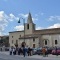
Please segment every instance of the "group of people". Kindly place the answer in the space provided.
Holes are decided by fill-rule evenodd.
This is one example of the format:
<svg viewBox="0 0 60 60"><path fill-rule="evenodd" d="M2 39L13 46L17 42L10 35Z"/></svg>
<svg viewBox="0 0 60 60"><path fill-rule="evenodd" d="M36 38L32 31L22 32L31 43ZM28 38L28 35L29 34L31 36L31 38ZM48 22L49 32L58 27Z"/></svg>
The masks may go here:
<svg viewBox="0 0 60 60"><path fill-rule="evenodd" d="M10 55L23 55L25 58L26 55L29 56L33 55L33 49L29 47L15 47L11 46L10 51ZM49 52L48 48L43 47L42 49L42 53L43 57L47 57L46 56L48 57ZM56 48L56 54L57 52L57 46ZM58 57L58 54L57 55Z"/></svg>
<svg viewBox="0 0 60 60"><path fill-rule="evenodd" d="M21 48L17 47L16 48L12 46L10 49L10 55L23 55L25 58L26 55L31 56L32 54L32 50L29 46L28 48L26 47L19 47Z"/></svg>
<svg viewBox="0 0 60 60"><path fill-rule="evenodd" d="M32 48L28 47L19 47L21 48L17 47L13 47L13 45L10 49L10 55L23 55L25 58L26 55L31 56L33 51ZM42 52L44 57L47 56L48 56L48 49L44 48L42 48Z"/></svg>

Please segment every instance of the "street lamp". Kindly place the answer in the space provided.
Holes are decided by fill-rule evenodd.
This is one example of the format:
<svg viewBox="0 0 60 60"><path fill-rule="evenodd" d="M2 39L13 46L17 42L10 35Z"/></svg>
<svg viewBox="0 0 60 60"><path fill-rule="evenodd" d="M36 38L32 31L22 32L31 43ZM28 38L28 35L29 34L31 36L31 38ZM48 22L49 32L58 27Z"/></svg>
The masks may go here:
<svg viewBox="0 0 60 60"><path fill-rule="evenodd" d="M25 20L24 18L21 18L23 20L24 30L24 42L22 42L22 45L24 45L23 47L25 47ZM20 17L18 22L19 23L20 23Z"/></svg>

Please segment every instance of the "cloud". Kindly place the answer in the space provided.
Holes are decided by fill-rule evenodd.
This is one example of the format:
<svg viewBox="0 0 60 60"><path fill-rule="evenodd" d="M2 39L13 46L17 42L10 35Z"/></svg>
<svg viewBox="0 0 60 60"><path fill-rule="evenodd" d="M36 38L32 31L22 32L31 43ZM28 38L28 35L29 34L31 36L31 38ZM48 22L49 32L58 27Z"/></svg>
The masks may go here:
<svg viewBox="0 0 60 60"><path fill-rule="evenodd" d="M53 25L46 28L42 27L37 27L36 30L47 29L56 28L60 28L60 23L57 23Z"/></svg>
<svg viewBox="0 0 60 60"><path fill-rule="evenodd" d="M12 14L12 13L8 15L3 11L0 11L0 36L2 33L2 31L4 31L6 26L8 26L8 24L11 20L12 21L20 19Z"/></svg>
<svg viewBox="0 0 60 60"><path fill-rule="evenodd" d="M60 20L60 16L50 16L48 19L48 21L51 21Z"/></svg>
<svg viewBox="0 0 60 60"><path fill-rule="evenodd" d="M55 24L47 28L60 28L60 24L58 23Z"/></svg>
<svg viewBox="0 0 60 60"><path fill-rule="evenodd" d="M15 30L20 31L24 30L24 26L23 25L19 25L19 26L14 27Z"/></svg>
<svg viewBox="0 0 60 60"><path fill-rule="evenodd" d="M36 30L40 30L44 28L43 27L37 27Z"/></svg>
<svg viewBox="0 0 60 60"><path fill-rule="evenodd" d="M7 25L8 21L7 20L8 16L3 12L5 11L0 11L0 31L3 31L4 29Z"/></svg>
<svg viewBox="0 0 60 60"><path fill-rule="evenodd" d="M12 14L9 14L9 21L19 20L18 19L20 18L13 15L15 14L10 13Z"/></svg>
<svg viewBox="0 0 60 60"><path fill-rule="evenodd" d="M22 18L27 18L28 16L28 14L19 14L21 18L24 17Z"/></svg>

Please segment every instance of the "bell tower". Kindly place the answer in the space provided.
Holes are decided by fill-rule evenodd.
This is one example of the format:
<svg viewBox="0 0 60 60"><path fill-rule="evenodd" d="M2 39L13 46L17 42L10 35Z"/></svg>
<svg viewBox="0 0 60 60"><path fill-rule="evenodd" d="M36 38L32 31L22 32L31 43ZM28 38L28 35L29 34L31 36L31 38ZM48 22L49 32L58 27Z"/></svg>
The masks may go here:
<svg viewBox="0 0 60 60"><path fill-rule="evenodd" d="M28 34L32 34L35 29L35 24L33 23L31 13L29 12L27 20L27 23L25 25L25 34L27 35Z"/></svg>

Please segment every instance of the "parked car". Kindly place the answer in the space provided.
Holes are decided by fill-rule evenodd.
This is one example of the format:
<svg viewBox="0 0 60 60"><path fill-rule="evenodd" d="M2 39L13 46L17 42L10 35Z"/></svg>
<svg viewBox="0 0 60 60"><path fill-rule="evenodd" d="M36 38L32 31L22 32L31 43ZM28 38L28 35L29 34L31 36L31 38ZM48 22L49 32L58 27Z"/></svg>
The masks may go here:
<svg viewBox="0 0 60 60"><path fill-rule="evenodd" d="M5 51L9 51L9 47L5 47Z"/></svg>
<svg viewBox="0 0 60 60"><path fill-rule="evenodd" d="M42 54L42 48L33 48L33 55L38 55Z"/></svg>
<svg viewBox="0 0 60 60"><path fill-rule="evenodd" d="M53 48L51 47L46 47L48 55L49 54L51 54Z"/></svg>
<svg viewBox="0 0 60 60"><path fill-rule="evenodd" d="M32 54L35 55L36 55L37 48L33 48L32 51L33 51Z"/></svg>
<svg viewBox="0 0 60 60"><path fill-rule="evenodd" d="M43 54L42 51L42 47L38 48L33 48L33 55L42 55ZM47 54L51 54L52 50L52 47L43 47L47 49L46 53L47 51Z"/></svg>
<svg viewBox="0 0 60 60"><path fill-rule="evenodd" d="M38 49L36 52L37 55L42 55L43 53L42 54L42 49Z"/></svg>
<svg viewBox="0 0 60 60"><path fill-rule="evenodd" d="M55 55L60 55L60 47L57 47L57 50L55 47L52 51L52 54Z"/></svg>

